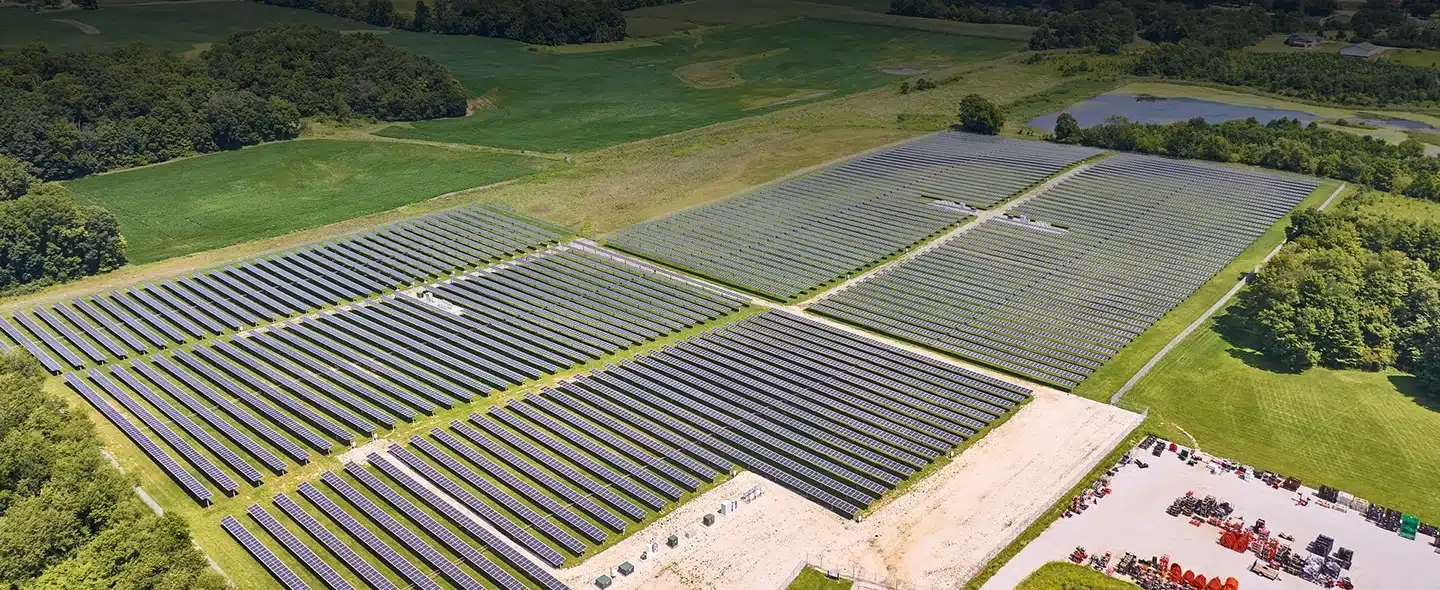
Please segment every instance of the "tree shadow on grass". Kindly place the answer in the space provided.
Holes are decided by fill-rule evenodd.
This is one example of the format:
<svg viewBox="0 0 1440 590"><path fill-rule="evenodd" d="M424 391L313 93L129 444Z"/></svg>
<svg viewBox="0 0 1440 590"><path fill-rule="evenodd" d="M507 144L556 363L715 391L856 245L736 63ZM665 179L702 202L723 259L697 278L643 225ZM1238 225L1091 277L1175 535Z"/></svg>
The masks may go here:
<svg viewBox="0 0 1440 590"><path fill-rule="evenodd" d="M1396 390L1410 398L1418 404L1432 411L1440 412L1440 393L1427 387L1420 379L1410 375L1399 374L1388 376L1389 380Z"/></svg>
<svg viewBox="0 0 1440 590"><path fill-rule="evenodd" d="M1243 362L1249 367L1273 373L1288 374L1299 374L1296 371L1265 358L1259 351L1259 343L1246 319L1227 311L1214 318L1213 329L1227 345L1227 354Z"/></svg>

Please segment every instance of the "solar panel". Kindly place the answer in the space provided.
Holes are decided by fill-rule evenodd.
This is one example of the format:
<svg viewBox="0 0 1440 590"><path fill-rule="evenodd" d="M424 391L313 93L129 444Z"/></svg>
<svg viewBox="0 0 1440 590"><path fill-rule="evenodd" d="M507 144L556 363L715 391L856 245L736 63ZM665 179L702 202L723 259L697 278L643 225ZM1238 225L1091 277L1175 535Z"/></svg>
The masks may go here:
<svg viewBox="0 0 1440 590"><path fill-rule="evenodd" d="M355 588L335 570L281 524L278 520L262 507L253 503L246 512L264 529L279 542L307 568L324 582L331 590L349 590Z"/></svg>
<svg viewBox="0 0 1440 590"><path fill-rule="evenodd" d="M64 369L57 361L2 317L0 317L0 328L13 340L28 351L49 371L53 374L60 374Z"/></svg>
<svg viewBox="0 0 1440 590"><path fill-rule="evenodd" d="M377 430L375 425L325 398L316 395L308 389L252 357L241 353L225 341L217 341L211 344L211 349L220 353L252 372L263 376L268 382L250 378L244 374L235 374L248 384L300 415L341 440L349 441L350 434L327 420L312 421L320 416L309 411L308 407L302 405L296 400L301 399L367 436L373 436ZM283 388L283 392L270 385L272 383ZM304 412L296 411L292 408L304 408ZM203 351L198 353L210 359Z"/></svg>
<svg viewBox="0 0 1440 590"><path fill-rule="evenodd" d="M196 347L193 352L202 357L212 365L224 372L229 376L244 383L251 388L261 393L267 399L285 409L287 413L286 420L295 423L287 416L296 415L338 440L348 443L353 440L353 435L338 425L301 404L297 401L231 363L219 355L204 347ZM298 424L294 424L297 428L291 429L291 433L304 438L319 450L327 451L334 446L330 443L316 436L317 441L311 441L299 431ZM232 388L232 392L241 389L229 381L216 383L224 387ZM174 356L184 362L184 357L178 351Z"/></svg>
<svg viewBox="0 0 1440 590"><path fill-rule="evenodd" d="M90 299L122 323L131 331L147 341L155 348L164 348L168 346L168 342L155 333L137 316L132 313L128 307L123 307L104 295L96 295ZM111 297L115 296L112 292Z"/></svg>
<svg viewBox="0 0 1440 590"><path fill-rule="evenodd" d="M470 421L519 450L529 458L537 461L571 482L603 500L609 505L626 514L635 520L642 520L647 512L611 490L606 486L619 484L619 478L616 474L602 485L531 443L493 422L491 418L501 420L535 438L540 433L532 428L526 428L508 415L493 411L493 406L488 418L472 412L469 416ZM614 474L592 462L586 462L586 469L594 473ZM580 460L578 454L571 450L567 457L573 460ZM546 440L558 447L564 447L555 441Z"/></svg>
<svg viewBox="0 0 1440 590"><path fill-rule="evenodd" d="M36 324L21 312L16 312L12 317L37 337L49 348L63 359L73 368L82 368L85 363L73 352Z"/></svg>
<svg viewBox="0 0 1440 590"><path fill-rule="evenodd" d="M664 474L672 481L683 486L689 491L695 491L700 485L699 479L680 470L665 461L655 458L658 456L697 472L709 475L714 472L675 450L655 442L627 425L602 415L592 414L556 392L547 388L542 388L543 395L527 395L526 400L573 428L590 433L600 441L628 457ZM583 420L582 415L605 428L598 428ZM567 412L562 406L576 413ZM560 401L558 405L551 400Z"/></svg>
<svg viewBox="0 0 1440 590"><path fill-rule="evenodd" d="M337 523L353 537L367 547L370 552L380 557L386 564L416 587L431 590L440 590L441 586L434 581L430 577L362 524L336 503L308 482L302 482L297 488L297 492L308 500Z"/></svg>
<svg viewBox="0 0 1440 590"><path fill-rule="evenodd" d="M565 585L485 528L481 526L469 516L462 513L448 501L422 484L378 454L372 453L367 456L371 463L411 493L422 499L425 503L455 524L530 580L549 590L567 589ZM502 529L507 536L525 532L503 517L492 521L487 518L487 522ZM545 559L555 568L563 562L558 553L537 541L537 545L546 553ZM405 452L403 448L392 446L391 451ZM418 462L418 457L410 457ZM486 571L488 577L492 572Z"/></svg>
<svg viewBox="0 0 1440 590"><path fill-rule="evenodd" d="M261 473L227 447L214 438L209 432L195 424L191 419L145 385L122 366L110 366L110 372L153 406L159 409L170 421L178 426L213 454L218 457L238 473L248 482L254 485L260 484L263 480ZM207 410L201 407L210 417L215 418Z"/></svg>
<svg viewBox="0 0 1440 590"><path fill-rule="evenodd" d="M98 394L73 373L67 373L64 377L67 384L95 407L123 432L193 498L203 504L208 504L212 496L210 491L206 488L192 475L181 467L173 458L130 422L116 411Z"/></svg>
<svg viewBox="0 0 1440 590"><path fill-rule="evenodd" d="M231 341L240 348L266 362L289 375L296 377L315 390L322 392L372 420L388 428L393 428L395 423L393 418L359 399L357 395L408 420L413 420L415 413L387 398L373 393L367 388L343 376L328 370L321 373L342 386L338 387L316 374L297 365L290 360L298 355L281 347L289 354L279 355L258 345L260 337L253 336L242 338L236 338Z"/></svg>
<svg viewBox="0 0 1440 590"><path fill-rule="evenodd" d="M431 429L431 436L475 465L505 486L519 494L538 507L557 518L596 543L602 543L608 536L600 528L580 517L568 507L522 480L510 472L439 429ZM485 480L471 469L417 436L410 439L412 445L474 487L480 487ZM570 549L569 541L555 540Z"/></svg>
<svg viewBox="0 0 1440 590"><path fill-rule="evenodd" d="M626 531L626 522L595 502L590 497L538 468L534 463L510 451L486 435L458 421L451 421L450 428L471 442L483 448L511 468L515 469L617 532ZM465 450L452 446L451 448L465 454L467 458L473 459ZM473 449L464 448L473 454ZM447 439L436 437L443 442Z"/></svg>
<svg viewBox="0 0 1440 590"><path fill-rule="evenodd" d="M132 332L127 329L123 328L99 311L93 308L82 299L75 299L70 303L87 317L99 324L107 331L124 342L133 351L143 354L149 352L149 347L134 336Z"/></svg>
<svg viewBox="0 0 1440 590"><path fill-rule="evenodd" d="M317 519L306 512L293 500L282 494L276 494L273 498L273 502L305 531L318 540L347 567L361 577L370 588L382 590L400 590L395 585L337 536L322 525Z"/></svg>
<svg viewBox="0 0 1440 590"><path fill-rule="evenodd" d="M482 586L438 551L365 496L331 472L326 472L320 477L325 483L432 567L438 570L451 582L467 590L481 590ZM389 504L415 521L429 536L440 540L463 557L467 557L465 549L474 550L428 516L363 470L352 464L346 464L346 472L359 480ZM495 567L487 558L479 557L483 562Z"/></svg>
<svg viewBox="0 0 1440 590"><path fill-rule="evenodd" d="M323 453L328 453L333 447L333 443L293 419L290 414L281 412L259 398L222 376L217 372L183 351L175 351L172 355L174 359L179 361L220 387L287 431ZM172 371L172 374L188 383L195 379L182 371ZM154 359L163 368L167 368L168 362L162 362L158 356Z"/></svg>
<svg viewBox="0 0 1440 590"><path fill-rule="evenodd" d="M285 587L291 590L308 590L309 586L275 555L270 549L266 547L232 516L226 516L220 522L221 527L233 537Z"/></svg>
<svg viewBox="0 0 1440 590"><path fill-rule="evenodd" d="M122 359L128 356L128 351L121 347L83 317L61 302L53 307L57 312L79 328L114 356Z"/></svg>
<svg viewBox="0 0 1440 590"><path fill-rule="evenodd" d="M32 309L32 313L71 344L96 363L102 363L107 360L106 356L88 342L84 340L57 319L49 314L43 308L37 307Z"/></svg>
<svg viewBox="0 0 1440 590"><path fill-rule="evenodd" d="M625 475L643 481L652 488L674 500L683 495L684 491L673 484L658 477L649 471L614 452L605 446L585 437L578 432L546 416L525 403L513 403L506 404L506 409L524 416L544 428L546 433L550 433L571 444L585 450L606 463L624 472L624 474L613 473L615 480L625 481ZM632 487L638 492L649 492L626 481L627 485L622 487L629 492ZM599 439L604 433L594 428L590 433ZM612 437L604 440L606 444L621 442ZM663 505L663 500L652 495L651 499ZM654 462L653 458L646 456L648 461Z"/></svg>
<svg viewBox="0 0 1440 590"><path fill-rule="evenodd" d="M455 498L480 517L510 538L556 568L563 564L564 558L525 529L518 526L494 508L477 498L439 471L399 446L392 446L389 450L390 454L450 496ZM585 547L583 543L563 531L506 493L497 486L471 472L467 482L477 487L484 495L518 516L528 525L555 539L576 555L583 553ZM372 459L371 463L393 477L399 478L403 473L396 474L394 467ZM466 469L453 459L448 459L450 469ZM439 455L448 458L436 448L429 448ZM405 483L413 491L421 488ZM412 438L412 444L417 440L424 444L423 440ZM495 545L486 541L487 546Z"/></svg>
<svg viewBox="0 0 1440 590"><path fill-rule="evenodd" d="M238 489L238 484L186 441L180 437L166 424L158 419L144 407L138 403L97 369L92 368L87 371L89 378L113 398L120 402L124 407L208 478L228 494L233 495Z"/></svg>
<svg viewBox="0 0 1440 590"><path fill-rule="evenodd" d="M433 414L437 408L436 404L392 383L405 384L404 380L386 368L378 365L369 359L356 357L350 360L342 359L321 348L294 337L288 324L282 329L267 330L258 340L262 343L321 374L326 367L332 371L337 370L428 414ZM435 391L434 395L450 402L448 398ZM307 361L307 356L298 352L306 353L318 361Z"/></svg>
<svg viewBox="0 0 1440 590"><path fill-rule="evenodd" d="M289 439L281 435L246 411L178 367L165 357L155 355L150 359L169 374L180 380L192 391L197 393L266 441L297 461L303 464L309 461L309 454ZM181 396L178 390L141 360L137 360L132 366L152 381L183 402L188 396ZM272 455L267 458L251 449L252 454L268 464L271 468L283 473L285 465Z"/></svg>

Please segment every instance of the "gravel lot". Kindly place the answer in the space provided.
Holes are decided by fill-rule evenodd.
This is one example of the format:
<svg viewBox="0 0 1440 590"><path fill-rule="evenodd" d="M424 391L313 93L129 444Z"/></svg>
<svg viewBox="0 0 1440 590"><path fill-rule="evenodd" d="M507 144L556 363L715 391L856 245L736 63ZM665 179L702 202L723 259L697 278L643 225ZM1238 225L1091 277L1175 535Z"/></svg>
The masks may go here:
<svg viewBox="0 0 1440 590"><path fill-rule="evenodd" d="M1335 539L1335 547L1348 547L1356 553L1348 575L1360 590L1440 589L1440 558L1433 538L1421 535L1413 542L1365 521L1362 512L1343 512L1319 506L1312 489L1302 488L1300 494L1271 488L1255 480L1244 481L1232 473L1211 474L1204 466L1187 466L1168 450L1158 459L1145 450L1132 454L1151 464L1149 469L1125 466L1111 483L1112 494L1076 517L1058 521L996 574L982 590L1008 590L1046 562L1065 560L1077 545L1093 553L1113 552L1116 560L1127 551L1143 558L1168 554L1173 562L1208 576L1237 577L1244 589L1311 590L1320 586L1288 574L1273 582L1247 572L1255 557L1252 553L1238 554L1219 545L1220 530L1207 524L1192 526L1186 517L1170 517L1164 512L1174 499L1190 490L1200 497L1211 495L1234 506L1234 516L1243 516L1248 524L1262 517L1273 534L1284 532L1294 537L1293 548L1301 551L1321 533ZM1312 497L1309 506L1298 506L1295 501L1301 494Z"/></svg>

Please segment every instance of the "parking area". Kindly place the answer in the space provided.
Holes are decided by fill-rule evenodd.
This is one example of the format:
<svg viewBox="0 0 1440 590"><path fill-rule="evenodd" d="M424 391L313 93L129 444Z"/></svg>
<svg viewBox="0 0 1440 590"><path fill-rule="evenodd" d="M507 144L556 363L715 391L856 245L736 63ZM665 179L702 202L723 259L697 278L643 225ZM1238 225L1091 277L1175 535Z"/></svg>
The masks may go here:
<svg viewBox="0 0 1440 590"><path fill-rule="evenodd" d="M1367 520L1363 512L1323 507L1314 489L1302 487L1298 492L1275 489L1255 479L1242 479L1233 472L1212 473L1204 463L1191 466L1167 450L1159 457L1138 449L1131 455L1150 465L1143 470L1133 463L1121 468L1110 483L1111 492L1077 515L1059 520L1015 557L984 586L982 590L1009 590L1045 563L1064 560L1079 546L1094 554L1113 553L1112 566L1128 551L1141 559L1163 556L1187 569L1209 577L1236 578L1247 589L1306 590L1320 587L1313 582L1283 572L1275 582L1248 572L1257 555L1251 552L1238 553L1219 544L1223 530L1208 523L1193 524L1190 516L1169 516L1166 511L1177 498L1191 491L1200 498L1209 495L1234 507L1231 517L1242 517L1247 526L1263 518L1273 538L1282 533L1293 538L1292 550L1303 553L1319 534L1334 538L1334 547L1354 550L1353 565L1344 572L1358 590L1440 589L1440 549L1435 538L1422 534L1410 541ZM1300 505L1299 498L1309 498L1308 505Z"/></svg>

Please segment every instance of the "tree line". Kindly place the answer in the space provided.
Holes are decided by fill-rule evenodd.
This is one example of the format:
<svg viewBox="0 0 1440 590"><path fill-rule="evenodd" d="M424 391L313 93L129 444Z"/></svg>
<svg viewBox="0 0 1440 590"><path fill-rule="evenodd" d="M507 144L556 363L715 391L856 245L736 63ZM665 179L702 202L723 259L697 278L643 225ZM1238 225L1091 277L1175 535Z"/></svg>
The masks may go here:
<svg viewBox="0 0 1440 590"><path fill-rule="evenodd" d="M1433 391L1440 387L1440 287L1435 272L1440 266L1440 225L1385 216L1364 215L1354 211L1325 212L1311 209L1295 213L1288 231L1291 242L1261 270L1222 324L1233 333L1239 332L1267 360L1283 370L1299 371L1316 366L1344 369L1379 370L1392 367L1412 373Z"/></svg>
<svg viewBox="0 0 1440 590"><path fill-rule="evenodd" d="M1118 118L1082 130L1068 113L1058 118L1053 138L1057 141L1120 150L1184 158L1239 163L1280 170L1331 177L1413 197L1440 201L1440 158L1425 155L1423 145L1412 139L1396 144L1373 138L1321 127L1314 122L1307 124L1291 119L1278 119L1262 125L1252 118L1211 124L1199 119L1169 124L1141 124Z"/></svg>
<svg viewBox="0 0 1440 590"><path fill-rule="evenodd" d="M1196 0L1183 3L1148 0L1078 0L1050 3L1027 0L891 0L889 13L894 14L984 23L1001 23L1037 26L1028 46L1033 50L1094 47L1105 53L1114 53L1138 37L1156 43L1173 43L1187 40L1213 47L1235 48L1251 45L1275 31L1296 31L1302 29L1306 14L1332 12L1335 6L1334 0L1285 0L1281 2L1257 2L1244 9L1212 8L1207 0Z"/></svg>
<svg viewBox="0 0 1440 590"><path fill-rule="evenodd" d="M24 163L0 154L0 295L10 295L48 285L109 271L125 264L125 243L120 233L118 222L112 213L100 207L79 205L71 197L67 188L55 183L45 183L32 176Z"/></svg>
<svg viewBox="0 0 1440 590"><path fill-rule="evenodd" d="M1192 43L1160 45L1140 55L1131 68L1131 73L1140 76L1153 76L1255 88L1272 93L1312 100L1349 105L1370 106L1389 104L1425 104L1440 101L1440 70L1384 61L1360 60L1335 54L1228 51Z"/></svg>
<svg viewBox="0 0 1440 590"><path fill-rule="evenodd" d="M429 0L419 0L411 13L395 10L392 0L252 0L272 5L313 10L382 27L456 35L471 35L512 39L528 43L550 45L620 41L626 36L626 22L621 10L673 3L681 0Z"/></svg>
<svg viewBox="0 0 1440 590"><path fill-rule="evenodd" d="M85 415L42 387L47 374L27 352L15 351L0 357L0 587L46 589L77 588L132 588L222 590L228 587L220 577L209 570L206 559L192 543L186 523L175 515L155 516L141 503L131 488L133 480L117 471L101 453L101 443Z"/></svg>
<svg viewBox="0 0 1440 590"><path fill-rule="evenodd" d="M372 35L347 35L313 26L278 26L232 35L194 59L140 44L67 53L54 52L40 45L0 51L0 153L28 164L31 174L46 180L73 178L108 170L160 162L188 154L233 149L262 142L293 138L301 130L301 116L368 117L384 120L408 120L463 115L467 94L447 70L430 60L387 45Z"/></svg>

